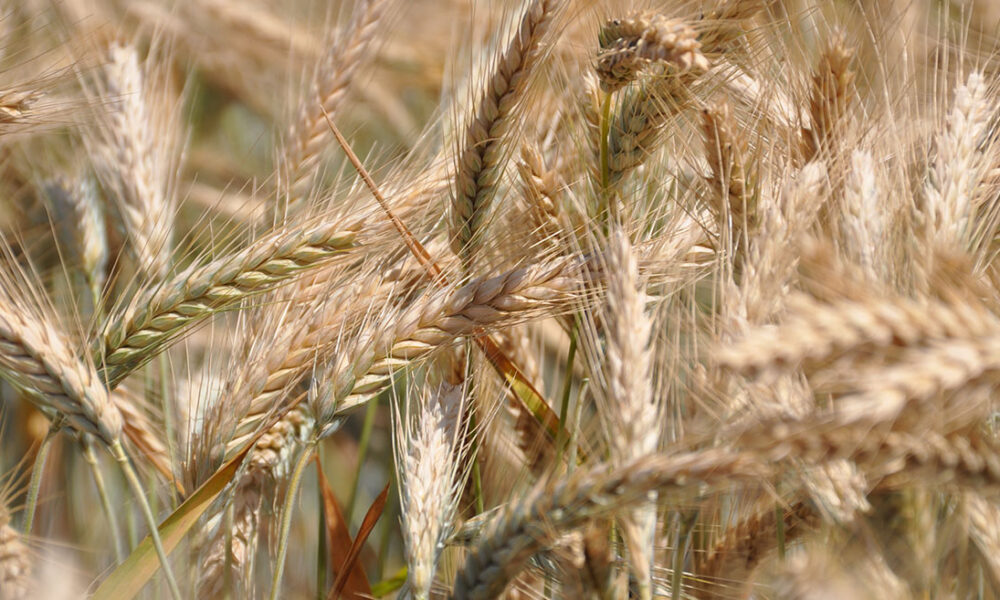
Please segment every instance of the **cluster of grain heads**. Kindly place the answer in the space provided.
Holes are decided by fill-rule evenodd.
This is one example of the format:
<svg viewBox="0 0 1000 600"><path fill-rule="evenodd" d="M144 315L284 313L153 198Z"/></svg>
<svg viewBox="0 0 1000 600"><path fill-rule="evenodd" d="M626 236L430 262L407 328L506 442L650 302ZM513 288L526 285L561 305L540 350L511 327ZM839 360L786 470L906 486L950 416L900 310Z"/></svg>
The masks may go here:
<svg viewBox="0 0 1000 600"><path fill-rule="evenodd" d="M1000 111L996 109L998 40L989 38L983 4L713 0L659 2L528 0L474 3L415 0L133 2L21 2L0 10L0 298L0 464L22 464L25 497L0 493L0 598L28 598L42 578L41 550L56 546L98 599L164 596L210 598L557 598L964 597L1000 597L1000 457L995 398L1000 385ZM123 474L106 471L108 450Z"/></svg>

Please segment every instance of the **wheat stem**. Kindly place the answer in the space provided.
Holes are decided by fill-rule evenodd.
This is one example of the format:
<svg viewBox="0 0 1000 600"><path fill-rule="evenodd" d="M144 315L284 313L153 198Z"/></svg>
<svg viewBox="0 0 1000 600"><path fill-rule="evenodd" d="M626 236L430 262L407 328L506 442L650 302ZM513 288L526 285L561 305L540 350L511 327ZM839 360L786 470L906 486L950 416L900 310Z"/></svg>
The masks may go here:
<svg viewBox="0 0 1000 600"><path fill-rule="evenodd" d="M183 597L181 593L169 562L168 556L163 546L159 533L157 521L146 498L144 489L128 457L124 451L120 442L115 442L110 448L111 453L119 464L123 474L131 487L142 512L148 528L150 538L158 557L173 600L182 600Z"/></svg>
<svg viewBox="0 0 1000 600"><path fill-rule="evenodd" d="M31 535L42 479L47 459L53 440L61 429L65 420L61 415L53 419L40 445L34 460L27 493L26 503L24 511L24 522L23 531L24 535Z"/></svg>
<svg viewBox="0 0 1000 600"><path fill-rule="evenodd" d="M122 540L116 514L112 506L103 475L91 440L85 438L81 442L84 458L90 467L98 493L99 498L109 526L109 534L112 538L117 562L121 563L125 557L125 550L122 546Z"/></svg>
<svg viewBox="0 0 1000 600"><path fill-rule="evenodd" d="M305 446L300 457L296 463L288 483L283 505L278 538L278 551L275 564L270 595L270 600L277 600L280 596L280 586L286 560L290 532L295 501L305 468L311 459L316 444L315 439L311 439Z"/></svg>

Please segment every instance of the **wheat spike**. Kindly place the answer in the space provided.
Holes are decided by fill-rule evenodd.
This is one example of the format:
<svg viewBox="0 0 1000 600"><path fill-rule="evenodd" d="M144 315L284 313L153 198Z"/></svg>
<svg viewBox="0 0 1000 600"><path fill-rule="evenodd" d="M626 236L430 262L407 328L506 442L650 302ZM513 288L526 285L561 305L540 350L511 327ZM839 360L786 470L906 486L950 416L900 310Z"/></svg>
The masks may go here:
<svg viewBox="0 0 1000 600"><path fill-rule="evenodd" d="M651 491L683 490L689 486L761 477L767 469L742 455L722 451L710 450L696 453L668 456L648 456L611 469L601 467L585 472L562 484L556 485L545 483L538 486L525 497L505 510L468 556L456 578L451 598L458 600L473 600L497 597L534 554L552 544L563 533L601 516L610 514L636 503L648 501Z"/></svg>
<svg viewBox="0 0 1000 600"><path fill-rule="evenodd" d="M603 91L611 93L634 81L639 70L649 63L663 63L671 65L679 72L690 70L701 72L708 71L709 62L701 53L695 30L682 21L669 19L660 14L638 13L622 18L611 19L605 22L599 33L599 51L596 69Z"/></svg>
<svg viewBox="0 0 1000 600"><path fill-rule="evenodd" d="M323 151L332 138L324 115L337 115L358 69L372 60L374 42L377 37L384 15L388 13L395 0L364 0L356 8L347 30L325 58L310 94L300 107L298 118L290 134L290 147L287 159L290 173L288 210L292 212L298 210L298 204L309 196L319 168L319 162Z"/></svg>
<svg viewBox="0 0 1000 600"><path fill-rule="evenodd" d="M140 268L154 278L163 277L169 269L174 215L168 196L169 166L164 160L169 154L170 130L163 126L163 116L154 112L158 109L150 104L150 83L134 47L115 44L109 49L108 60L101 73L100 99L107 104L107 116L92 140L96 168L102 184L117 206Z"/></svg>
<svg viewBox="0 0 1000 600"><path fill-rule="evenodd" d="M108 259L108 245L103 212L94 184L89 179L81 178L76 183L57 180L44 186L44 190L52 205L59 225L58 232L64 237L67 250L71 250L70 255L79 256L79 265L82 269L89 296L96 311L104 288Z"/></svg>
<svg viewBox="0 0 1000 600"><path fill-rule="evenodd" d="M469 257L504 169L509 134L517 125L518 115L532 75L555 34L555 19L566 3L565 0L532 0L525 9L513 37L497 58L486 78L486 85L476 102L473 114L466 126L458 152L452 204L452 247L456 255Z"/></svg>
<svg viewBox="0 0 1000 600"><path fill-rule="evenodd" d="M262 238L243 250L200 265L195 265L133 299L120 313L108 319L98 356L106 371L110 385L116 385L133 370L151 358L163 347L197 322L219 311L234 307L247 298L270 290L297 274L323 265L355 245L357 233L336 223L307 226L278 231Z"/></svg>
<svg viewBox="0 0 1000 600"><path fill-rule="evenodd" d="M120 413L111 402L105 389L92 366L77 355L64 335L51 323L33 316L9 296L9 292L0 293L0 376L22 391L41 409L64 415L73 428L96 436L110 447L120 441L122 430L122 421ZM14 284L5 278L4 285Z"/></svg>
<svg viewBox="0 0 1000 600"><path fill-rule="evenodd" d="M956 87L952 108L947 117L945 126L936 139L936 156L929 171L921 217L928 238L942 244L963 246L968 243L969 223L975 209L971 202L983 168L983 157L980 145L989 121L987 87L982 75L972 71L965 84Z"/></svg>
<svg viewBox="0 0 1000 600"><path fill-rule="evenodd" d="M416 600L425 600L429 598L439 556L455 511L460 490L459 467L462 463L459 446L461 442L460 423L463 401L462 388L445 385L439 389L422 393L412 423L400 423L399 427L404 431L397 451L400 457L399 475L404 537L410 585Z"/></svg>
<svg viewBox="0 0 1000 600"><path fill-rule="evenodd" d="M652 370L652 320L646 311L646 298L635 255L625 232L616 227L611 233L608 244L606 304L602 313L606 342L603 366L606 397L600 407L607 425L611 455L614 463L621 464L657 451L660 434L660 414L651 384ZM640 598L652 598L652 572L656 519L654 494L650 494L649 503L632 509L624 523L624 535L630 550L631 563L639 582Z"/></svg>

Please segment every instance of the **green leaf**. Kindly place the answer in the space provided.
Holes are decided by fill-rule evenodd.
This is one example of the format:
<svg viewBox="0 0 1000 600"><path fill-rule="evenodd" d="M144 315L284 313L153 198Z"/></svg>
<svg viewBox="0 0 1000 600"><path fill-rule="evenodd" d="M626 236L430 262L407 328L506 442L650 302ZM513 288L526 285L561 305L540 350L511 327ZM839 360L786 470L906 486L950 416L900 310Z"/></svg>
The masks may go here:
<svg viewBox="0 0 1000 600"><path fill-rule="evenodd" d="M408 576L408 572L407 567L403 567L391 577L377 583L372 586L372 596L376 598L381 598L400 589L406 581Z"/></svg>
<svg viewBox="0 0 1000 600"><path fill-rule="evenodd" d="M252 440L242 451L227 462L201 486L164 521L158 529L166 552L170 552L177 546L192 527L233 478L242 462L256 441ZM133 551L101 584L91 598L95 600L128 600L136 596L161 566L149 536L147 536Z"/></svg>

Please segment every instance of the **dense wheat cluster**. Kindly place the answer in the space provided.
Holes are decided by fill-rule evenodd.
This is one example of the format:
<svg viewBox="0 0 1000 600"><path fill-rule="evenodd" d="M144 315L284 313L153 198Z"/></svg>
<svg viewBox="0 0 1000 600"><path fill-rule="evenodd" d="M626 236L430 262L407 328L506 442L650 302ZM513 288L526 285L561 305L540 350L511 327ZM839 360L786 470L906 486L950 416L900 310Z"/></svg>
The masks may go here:
<svg viewBox="0 0 1000 600"><path fill-rule="evenodd" d="M1000 295L1000 9L994 0L130 0L0 0L0 599L256 598L571 599L1000 599Z"/></svg>

